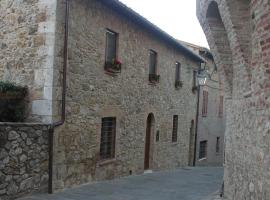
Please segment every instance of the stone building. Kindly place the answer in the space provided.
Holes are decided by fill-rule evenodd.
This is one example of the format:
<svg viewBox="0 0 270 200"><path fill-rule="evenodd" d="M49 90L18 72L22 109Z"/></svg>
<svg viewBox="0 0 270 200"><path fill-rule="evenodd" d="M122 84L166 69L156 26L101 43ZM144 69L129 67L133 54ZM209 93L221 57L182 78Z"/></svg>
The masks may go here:
<svg viewBox="0 0 270 200"><path fill-rule="evenodd" d="M269 180L270 180L269 169L270 160L269 155L270 128L269 124L270 108L269 99L270 35L270 4L269 0L207 0L203 1L197 0L197 15L206 35L221 77L224 81L225 93L226 114L225 151L225 172L224 177L225 187L225 199L233 200L270 199Z"/></svg>
<svg viewBox="0 0 270 200"><path fill-rule="evenodd" d="M205 59L205 64L201 67L208 72L209 76L207 80L206 85L200 86L200 92L198 112L197 136L196 155L196 159L195 166L222 166L224 161L224 138L225 128L224 97L224 87L222 82L220 76L217 71L217 67L214 62L212 53L208 49L187 42L179 41L184 45Z"/></svg>
<svg viewBox="0 0 270 200"><path fill-rule="evenodd" d="M29 89L29 113L26 125L36 124L32 129L21 124L16 128L14 124L2 123L1 136L6 142L0 145L5 147L15 139L9 140L9 134L18 136L20 147L14 145L15 149L23 149L17 153L30 157L24 161L23 165L28 165L32 158L24 148L25 135L31 129L30 141L36 130L37 123L45 126L42 138L49 139L44 144L44 149L39 149L39 138L34 139L26 149L39 150L32 165L37 169L25 176L23 172L15 180L2 174L1 179L8 181L5 187L0 184L0 196L5 198L9 195L21 195L38 189L45 184L37 184L38 180L48 181L49 191L58 190L89 182L142 173L147 169L156 170L170 169L188 165L189 159L193 157L192 144L194 140L194 122L196 114L197 97L194 72L204 60L161 30L118 1L114 0L57 0L15 1L4 0L0 1L0 18L3 22L0 31L0 79L16 82L21 85L27 85ZM39 152L48 154L42 160L37 157ZM0 166L5 169L12 164L8 162ZM14 162L18 162L17 167L21 164L15 153ZM49 165L48 172L39 166ZM40 177L38 172L48 174L46 177ZM20 185L27 178L27 184Z"/></svg>

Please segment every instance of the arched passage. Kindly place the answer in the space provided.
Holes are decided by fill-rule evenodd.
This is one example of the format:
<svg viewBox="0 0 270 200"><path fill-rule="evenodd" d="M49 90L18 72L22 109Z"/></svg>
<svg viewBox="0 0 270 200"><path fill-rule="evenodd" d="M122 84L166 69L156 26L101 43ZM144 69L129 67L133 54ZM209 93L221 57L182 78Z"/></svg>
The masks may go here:
<svg viewBox="0 0 270 200"><path fill-rule="evenodd" d="M220 12L219 11L218 4L214 1L212 1L209 5L206 15L206 19L210 30L208 31L211 33L213 40L214 51L216 52L215 63L216 61L217 66L219 66L218 70L223 74L225 85L226 94L231 97L232 92L233 78L233 67L232 54L228 38L225 27L221 18Z"/></svg>
<svg viewBox="0 0 270 200"><path fill-rule="evenodd" d="M146 170L150 169L150 168L152 164L152 144L153 144L152 140L154 132L155 126L155 121L154 114L152 113L150 113L147 118L146 132L145 139L145 146L144 165L144 169Z"/></svg>

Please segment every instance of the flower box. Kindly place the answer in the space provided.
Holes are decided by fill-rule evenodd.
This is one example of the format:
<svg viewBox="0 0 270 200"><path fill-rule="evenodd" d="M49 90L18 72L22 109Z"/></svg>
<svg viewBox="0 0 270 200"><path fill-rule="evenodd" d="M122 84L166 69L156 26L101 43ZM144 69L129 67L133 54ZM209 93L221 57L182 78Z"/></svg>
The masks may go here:
<svg viewBox="0 0 270 200"><path fill-rule="evenodd" d="M160 75L154 74L149 74L149 82L154 83L158 83L160 79Z"/></svg>
<svg viewBox="0 0 270 200"><path fill-rule="evenodd" d="M117 59L113 59L112 62L105 62L105 64L104 68L107 72L114 73L120 73L121 71L121 67L122 63L118 60Z"/></svg>

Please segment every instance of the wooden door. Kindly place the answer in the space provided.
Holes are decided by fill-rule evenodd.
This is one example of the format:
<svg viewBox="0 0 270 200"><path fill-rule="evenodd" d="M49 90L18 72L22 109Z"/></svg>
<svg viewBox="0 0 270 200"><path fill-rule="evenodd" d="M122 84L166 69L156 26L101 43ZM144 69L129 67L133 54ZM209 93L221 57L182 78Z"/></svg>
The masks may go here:
<svg viewBox="0 0 270 200"><path fill-rule="evenodd" d="M152 129L151 131L153 124L153 114L149 114L147 120L146 134L145 139L145 150L144 165L144 169L147 170L150 168L150 156L151 140L151 135Z"/></svg>

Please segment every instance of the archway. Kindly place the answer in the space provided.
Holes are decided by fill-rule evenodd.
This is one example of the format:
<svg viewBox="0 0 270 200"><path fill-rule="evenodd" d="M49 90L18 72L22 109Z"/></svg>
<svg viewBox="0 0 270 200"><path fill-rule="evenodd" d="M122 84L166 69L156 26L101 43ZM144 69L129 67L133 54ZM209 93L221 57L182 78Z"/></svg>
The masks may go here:
<svg viewBox="0 0 270 200"><path fill-rule="evenodd" d="M146 170L150 169L152 160L152 141L152 137L154 132L155 126L155 119L153 113L150 113L147 118L146 132L145 139L145 144L144 161L144 170Z"/></svg>

